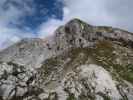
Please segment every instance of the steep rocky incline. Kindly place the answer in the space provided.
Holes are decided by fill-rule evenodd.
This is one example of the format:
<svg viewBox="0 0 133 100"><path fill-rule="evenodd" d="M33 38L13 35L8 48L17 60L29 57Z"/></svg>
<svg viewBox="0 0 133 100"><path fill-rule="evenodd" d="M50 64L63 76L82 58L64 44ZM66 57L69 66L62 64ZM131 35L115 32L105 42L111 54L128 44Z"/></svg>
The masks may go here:
<svg viewBox="0 0 133 100"><path fill-rule="evenodd" d="M40 39L36 38L32 39L24 39L18 43L15 44L0 52L0 100L133 100L133 34L129 32L119 29L110 27L98 26L93 26L86 23L78 19L73 19L63 26L61 26L55 31L55 35L49 39Z"/></svg>
<svg viewBox="0 0 133 100"><path fill-rule="evenodd" d="M21 65L25 65L31 67L39 67L42 61L43 61L48 58L52 55L51 48L49 45L47 40L45 38L44 40L42 39L37 38L29 39L27 38L20 41L20 42L15 44L8 48L4 50L0 53L0 60L6 62L10 62L10 61Z"/></svg>

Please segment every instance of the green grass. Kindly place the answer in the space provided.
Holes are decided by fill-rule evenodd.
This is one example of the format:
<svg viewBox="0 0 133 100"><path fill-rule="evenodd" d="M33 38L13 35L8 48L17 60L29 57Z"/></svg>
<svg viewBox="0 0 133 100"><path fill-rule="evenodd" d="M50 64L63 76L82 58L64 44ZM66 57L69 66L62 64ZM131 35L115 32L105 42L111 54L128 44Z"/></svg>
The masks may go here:
<svg viewBox="0 0 133 100"><path fill-rule="evenodd" d="M109 41L98 41L95 48L78 48L74 49L71 51L71 55L73 59L76 59L81 52L85 54L85 57L81 59L80 57L79 60L82 60L82 64L86 64L85 63L89 56L92 60L93 59L94 62L91 62L97 64L103 67L111 73L113 77L114 78L118 80L121 79L121 78L130 82L133 83L133 66L132 64L128 64L128 60L126 65L122 65L114 63L114 60L119 56L117 55L116 55L112 52L117 49L115 47L114 49L113 43ZM113 72L112 70L113 68ZM118 76L120 77L117 77Z"/></svg>
<svg viewBox="0 0 133 100"><path fill-rule="evenodd" d="M119 48L115 48L113 43L109 41L105 40L101 41L97 41L96 46L97 47L91 48L73 48L68 52L55 58L52 58L46 61L45 62L43 66L44 70L44 73L48 74L49 73L56 68L55 67L55 66L59 66L63 63L60 62L61 58L59 57L62 57L64 61L67 58L71 58L71 59L66 65L67 68L69 66L74 67L72 66L77 67L74 65L89 64L95 64L99 65L103 67L112 74L112 77L117 80L123 79L128 81L132 83L133 83L133 64L129 64L128 65L128 61L124 60L124 62L127 62L127 64L123 65L117 64L113 62L118 58L118 55L117 55L112 52L116 50L120 51ZM87 62L88 58L92 59L92 62ZM81 57L78 55L83 54L83 56ZM122 54L120 53L119 55L121 56ZM125 50L124 52L126 52Z"/></svg>
<svg viewBox="0 0 133 100"><path fill-rule="evenodd" d="M77 100L74 95L75 94L69 94L69 98L68 96L67 100Z"/></svg>
<svg viewBox="0 0 133 100"><path fill-rule="evenodd" d="M98 42L98 44L97 44L95 49L91 50L96 54L94 55L93 56L97 62L99 64L105 68L107 70L111 72L112 68L113 70L112 74L113 76L114 77L119 78L115 76L119 75L121 78L122 78L132 83L133 83L133 66L132 64L122 65L116 64L113 62L117 57L117 55L115 55L114 56L113 51L116 50L113 46L113 44L111 42L107 41L100 41L102 42ZM105 58L103 59L101 61L101 58Z"/></svg>

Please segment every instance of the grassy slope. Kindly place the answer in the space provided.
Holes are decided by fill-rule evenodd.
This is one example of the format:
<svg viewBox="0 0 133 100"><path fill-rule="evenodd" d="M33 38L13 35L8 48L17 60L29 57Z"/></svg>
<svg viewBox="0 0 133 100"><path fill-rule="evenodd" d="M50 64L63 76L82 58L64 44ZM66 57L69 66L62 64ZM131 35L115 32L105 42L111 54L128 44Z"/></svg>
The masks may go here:
<svg viewBox="0 0 133 100"><path fill-rule="evenodd" d="M129 59L128 55L131 55L127 52L128 50L132 51L131 48L122 47L119 45L113 44L112 42L108 41L98 41L96 45L96 47L92 48L75 48L70 50L69 52L55 58L52 58L46 61L45 62L42 68L45 68L45 72L44 70L45 75L46 75L51 73L51 70L55 70L57 67L61 66L66 59L67 58L71 58L71 60L66 64L65 65L66 67L71 66L74 68L75 67L82 64L88 64L92 63L97 64L102 66L111 73L114 78L118 80L119 79L123 79L128 81L132 83L133 83L133 58L130 57ZM117 62L117 58L118 59L120 60L118 64ZM126 55L128 56L125 56ZM50 66L52 67L49 67Z"/></svg>

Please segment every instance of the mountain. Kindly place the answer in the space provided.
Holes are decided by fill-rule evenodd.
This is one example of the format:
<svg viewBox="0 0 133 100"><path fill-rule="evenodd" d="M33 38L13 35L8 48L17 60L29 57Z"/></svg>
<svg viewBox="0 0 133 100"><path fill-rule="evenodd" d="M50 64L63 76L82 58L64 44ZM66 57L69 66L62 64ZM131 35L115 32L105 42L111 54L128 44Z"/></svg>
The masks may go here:
<svg viewBox="0 0 133 100"><path fill-rule="evenodd" d="M117 28L102 26L96 26L90 25L78 19L73 19L57 29L52 37L45 39L34 38L30 39L31 38L24 39L17 43L7 48L0 52L0 100L133 100L133 33L128 32Z"/></svg>

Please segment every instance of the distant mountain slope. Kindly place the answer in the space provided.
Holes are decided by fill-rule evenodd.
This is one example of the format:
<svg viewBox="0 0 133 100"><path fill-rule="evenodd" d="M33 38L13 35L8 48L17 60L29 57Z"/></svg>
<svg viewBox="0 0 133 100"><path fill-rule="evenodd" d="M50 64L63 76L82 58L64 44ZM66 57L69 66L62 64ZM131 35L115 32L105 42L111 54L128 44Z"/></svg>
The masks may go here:
<svg viewBox="0 0 133 100"><path fill-rule="evenodd" d="M0 52L0 100L133 100L133 34L123 30L115 28L103 26L93 26L86 23L78 19L73 19L63 26L61 26L55 31L55 35L49 39L45 40L36 38L30 39L25 39L15 44Z"/></svg>

